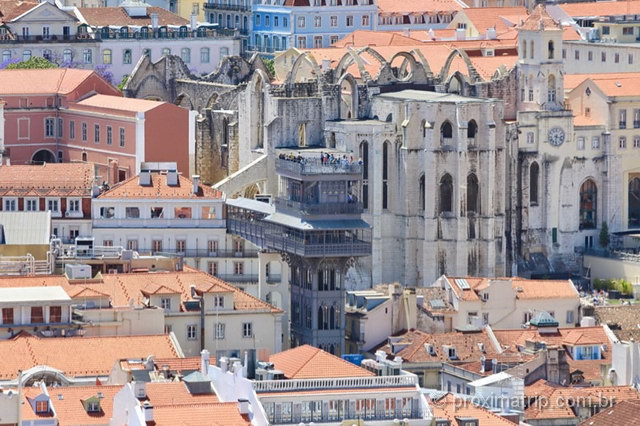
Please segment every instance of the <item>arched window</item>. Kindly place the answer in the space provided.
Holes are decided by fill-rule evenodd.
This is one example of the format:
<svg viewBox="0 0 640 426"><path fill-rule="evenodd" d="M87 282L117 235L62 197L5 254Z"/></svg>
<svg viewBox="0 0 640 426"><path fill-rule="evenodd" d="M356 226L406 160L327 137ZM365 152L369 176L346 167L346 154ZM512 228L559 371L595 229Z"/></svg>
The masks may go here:
<svg viewBox="0 0 640 426"><path fill-rule="evenodd" d="M323 306L319 306L318 309L317 320L319 329L324 329L324 320L325 322L324 315L324 311Z"/></svg>
<svg viewBox="0 0 640 426"><path fill-rule="evenodd" d="M472 120L468 122L467 131L467 138L471 139L475 138L478 131L478 127L476 121Z"/></svg>
<svg viewBox="0 0 640 426"><path fill-rule="evenodd" d="M87 162L88 160L88 156L86 152L82 152L82 156L81 157L83 162Z"/></svg>
<svg viewBox="0 0 640 426"><path fill-rule="evenodd" d="M122 60L123 64L131 64L132 62L132 53L131 49L124 49L123 52L123 56Z"/></svg>
<svg viewBox="0 0 640 426"><path fill-rule="evenodd" d="M335 325L336 324L335 319L335 309L333 305L330 309L329 314L329 329L334 329L336 328Z"/></svg>
<svg viewBox="0 0 640 426"><path fill-rule="evenodd" d="M125 26L120 28L120 38L128 38L129 34L128 27Z"/></svg>
<svg viewBox="0 0 640 426"><path fill-rule="evenodd" d="M548 59L554 59L554 43L551 39L548 43Z"/></svg>
<svg viewBox="0 0 640 426"><path fill-rule="evenodd" d="M548 102L556 102L556 80L554 75L550 74L548 78Z"/></svg>
<svg viewBox="0 0 640 426"><path fill-rule="evenodd" d="M635 177L629 182L628 199L628 228L636 228L640 227L640 177Z"/></svg>
<svg viewBox="0 0 640 426"><path fill-rule="evenodd" d="M441 126L440 132L441 136L441 143L444 143L445 138L446 139L451 139L453 134L453 130L451 122L450 123L447 119Z"/></svg>
<svg viewBox="0 0 640 426"><path fill-rule="evenodd" d="M448 212L452 212L453 208L453 183L451 175L447 173L442 177L440 181L439 192L439 213Z"/></svg>
<svg viewBox="0 0 640 426"><path fill-rule="evenodd" d="M142 39L148 39L149 37L149 28L147 27L141 27L140 30L140 34Z"/></svg>
<svg viewBox="0 0 640 426"><path fill-rule="evenodd" d="M419 208L420 212L425 210L425 176L426 175L422 174L419 179Z"/></svg>
<svg viewBox="0 0 640 426"><path fill-rule="evenodd" d="M387 210L388 206L388 191L389 161L389 142L385 142L383 145L383 149L382 168L383 166L382 175L382 208Z"/></svg>
<svg viewBox="0 0 640 426"><path fill-rule="evenodd" d="M24 50L23 52L23 56L22 60L24 61L28 61L32 56L32 51L30 50Z"/></svg>
<svg viewBox="0 0 640 426"><path fill-rule="evenodd" d="M368 209L368 142L365 141L360 144L360 158L362 162L363 175L361 199L363 204L363 209Z"/></svg>
<svg viewBox="0 0 640 426"><path fill-rule="evenodd" d="M12 54L10 50L4 50L2 54L2 62L7 62L11 60L11 56Z"/></svg>
<svg viewBox="0 0 640 426"><path fill-rule="evenodd" d="M529 184L530 192L529 196L530 200L529 200L531 205L538 205L539 172L539 165L535 162L530 165L530 180Z"/></svg>
<svg viewBox="0 0 640 426"><path fill-rule="evenodd" d="M580 229L593 229L597 228L597 187L594 181L588 178L582 185L581 184L579 198L580 196L580 210L579 214L580 220Z"/></svg>
<svg viewBox="0 0 640 426"><path fill-rule="evenodd" d="M111 64L112 62L112 50L110 49L104 49L103 52L103 64Z"/></svg>
<svg viewBox="0 0 640 426"><path fill-rule="evenodd" d="M480 213L480 202L479 187L478 180L475 174L472 173L467 176L467 212Z"/></svg>

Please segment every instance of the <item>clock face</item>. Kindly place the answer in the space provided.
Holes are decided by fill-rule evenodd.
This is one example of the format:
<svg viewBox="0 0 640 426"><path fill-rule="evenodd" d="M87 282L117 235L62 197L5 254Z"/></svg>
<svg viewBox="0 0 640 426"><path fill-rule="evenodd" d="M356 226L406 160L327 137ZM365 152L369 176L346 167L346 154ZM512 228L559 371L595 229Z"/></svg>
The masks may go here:
<svg viewBox="0 0 640 426"><path fill-rule="evenodd" d="M563 129L559 127L555 127L551 129L550 128L548 135L548 139L550 144L554 146L558 146L562 145L565 140L565 134Z"/></svg>

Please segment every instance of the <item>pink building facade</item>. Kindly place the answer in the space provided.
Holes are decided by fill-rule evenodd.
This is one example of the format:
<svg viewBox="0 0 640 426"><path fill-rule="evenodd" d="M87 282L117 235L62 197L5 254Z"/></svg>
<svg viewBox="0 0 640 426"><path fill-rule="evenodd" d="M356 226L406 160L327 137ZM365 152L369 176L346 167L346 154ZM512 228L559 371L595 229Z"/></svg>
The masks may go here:
<svg viewBox="0 0 640 426"><path fill-rule="evenodd" d="M0 134L4 155L14 164L22 164L64 162L93 162L98 175L104 182L115 183L138 173L142 161L172 161L177 163L180 172L189 174L190 156L194 150L194 119L188 110L163 102L123 98L118 90L91 71L72 69L52 69L48 70L0 70L0 99L5 103L4 110L0 116L0 124L4 129L4 137Z"/></svg>

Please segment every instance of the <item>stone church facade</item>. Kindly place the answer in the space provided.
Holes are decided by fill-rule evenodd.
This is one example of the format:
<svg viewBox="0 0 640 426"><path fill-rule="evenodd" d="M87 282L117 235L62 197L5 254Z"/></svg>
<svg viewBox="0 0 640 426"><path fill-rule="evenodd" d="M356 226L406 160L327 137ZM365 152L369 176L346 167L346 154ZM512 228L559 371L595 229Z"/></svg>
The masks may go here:
<svg viewBox="0 0 640 426"><path fill-rule="evenodd" d="M441 274L493 276L578 272L575 251L596 246L601 222L608 222L611 231L628 231L630 221L620 211L630 211L627 188L640 154L616 150L611 120L602 120L600 128L577 118L576 104L565 105L562 30L540 5L518 29L517 62L510 70L500 66L490 80L482 77L465 51L455 48L437 73L420 51L398 51L390 62L372 48L349 49L339 61L319 63L311 53L290 49L276 59L274 76L257 56L250 60L227 58L216 73L199 78L190 75L178 58L168 57L155 64L142 60L126 87L126 95L172 101L199 112L195 168L204 180L231 195L277 194L275 163L280 150L320 148L358 158L364 163L363 182L356 197L364 206L363 218L373 227L372 254L353 268L353 281L363 283L400 281L408 285L429 285ZM596 148L584 149L585 139Z"/></svg>

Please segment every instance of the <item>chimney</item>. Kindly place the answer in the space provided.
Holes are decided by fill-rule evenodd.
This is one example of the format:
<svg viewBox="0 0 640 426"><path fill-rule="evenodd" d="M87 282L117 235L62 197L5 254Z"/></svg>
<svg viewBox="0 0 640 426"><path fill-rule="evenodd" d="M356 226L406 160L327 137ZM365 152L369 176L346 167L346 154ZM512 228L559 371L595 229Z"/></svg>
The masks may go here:
<svg viewBox="0 0 640 426"><path fill-rule="evenodd" d="M199 192L200 176L198 175L193 175L192 177L192 181L193 185L192 188L192 192L193 194L197 194Z"/></svg>
<svg viewBox="0 0 640 426"><path fill-rule="evenodd" d="M229 361L227 357L221 357L220 360L220 368L223 373L226 373L228 369L228 365Z"/></svg>
<svg viewBox="0 0 640 426"><path fill-rule="evenodd" d="M139 381L134 381L133 384L133 388L135 393L135 397L138 398L146 398L147 396L146 390L146 386L145 382Z"/></svg>
<svg viewBox="0 0 640 426"><path fill-rule="evenodd" d="M201 373L206 376L208 376L208 368L210 364L210 353L208 350L204 349L201 352Z"/></svg>
<svg viewBox="0 0 640 426"><path fill-rule="evenodd" d="M489 40L493 40L497 39L496 28L494 27L487 29L486 38Z"/></svg>
<svg viewBox="0 0 640 426"><path fill-rule="evenodd" d="M190 16L190 28L192 32L195 32L197 30L198 24L197 19L197 15L196 13L192 13Z"/></svg>
<svg viewBox="0 0 640 426"><path fill-rule="evenodd" d="M486 358L485 356L481 356L480 359L480 373L485 373L485 366Z"/></svg>
<svg viewBox="0 0 640 426"><path fill-rule="evenodd" d="M248 415L249 413L249 401L246 399L238 399L238 409L241 415Z"/></svg>
<svg viewBox="0 0 640 426"><path fill-rule="evenodd" d="M195 298L197 296L196 291L196 285L192 284L188 287L190 287L190 292L191 298Z"/></svg>
<svg viewBox="0 0 640 426"><path fill-rule="evenodd" d="M150 15L151 19L151 23L153 31L158 29L158 14L156 13L151 13Z"/></svg>
<svg viewBox="0 0 640 426"><path fill-rule="evenodd" d="M154 420L153 412L153 408L152 404L148 401L145 401L142 406L143 407L145 422L153 422Z"/></svg>

